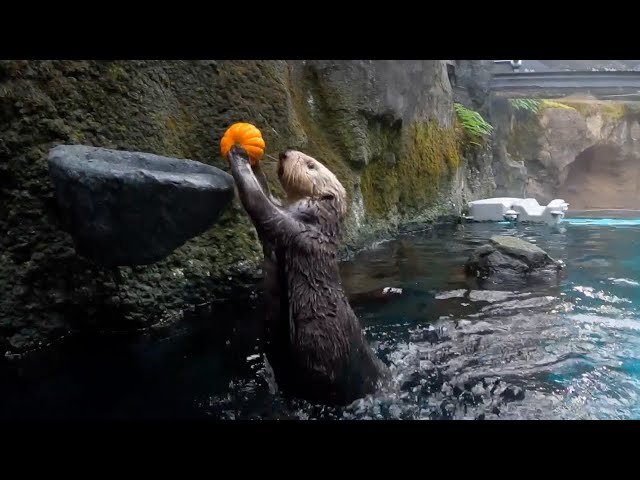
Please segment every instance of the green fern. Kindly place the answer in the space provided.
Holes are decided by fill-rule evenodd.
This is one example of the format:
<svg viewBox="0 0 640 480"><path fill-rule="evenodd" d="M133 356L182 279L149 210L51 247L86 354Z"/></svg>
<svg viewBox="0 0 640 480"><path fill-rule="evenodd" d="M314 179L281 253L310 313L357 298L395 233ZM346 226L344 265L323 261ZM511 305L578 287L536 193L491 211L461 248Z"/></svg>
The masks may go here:
<svg viewBox="0 0 640 480"><path fill-rule="evenodd" d="M541 105L541 101L534 99L509 99L510 103L513 108L517 110L522 110L527 111L533 113L537 113Z"/></svg>
<svg viewBox="0 0 640 480"><path fill-rule="evenodd" d="M454 103L454 107L460 124L466 133L470 138L470 143L476 145L480 145L479 140L491 135L493 128L479 113L469 109L458 103Z"/></svg>

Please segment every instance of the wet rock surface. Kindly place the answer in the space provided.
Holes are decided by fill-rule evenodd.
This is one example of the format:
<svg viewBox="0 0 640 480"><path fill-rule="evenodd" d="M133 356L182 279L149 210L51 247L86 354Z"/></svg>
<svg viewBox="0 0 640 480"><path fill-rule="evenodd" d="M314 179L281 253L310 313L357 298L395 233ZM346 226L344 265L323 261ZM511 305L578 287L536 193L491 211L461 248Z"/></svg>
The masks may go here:
<svg viewBox="0 0 640 480"><path fill-rule="evenodd" d="M214 225L222 213L230 204L234 198L233 178L227 173L215 167L191 160L171 158L148 153L115 150L77 145L62 145L51 149L48 159L49 173L52 180L62 226L72 236L77 253L101 265L112 266L146 265L159 261L190 239L202 233Z"/></svg>
<svg viewBox="0 0 640 480"><path fill-rule="evenodd" d="M477 277L482 286L522 286L531 281L554 281L563 267L562 263L550 257L545 251L529 242L515 237L503 236L493 236L488 244L479 247L473 251L465 265L465 269L468 275Z"/></svg>

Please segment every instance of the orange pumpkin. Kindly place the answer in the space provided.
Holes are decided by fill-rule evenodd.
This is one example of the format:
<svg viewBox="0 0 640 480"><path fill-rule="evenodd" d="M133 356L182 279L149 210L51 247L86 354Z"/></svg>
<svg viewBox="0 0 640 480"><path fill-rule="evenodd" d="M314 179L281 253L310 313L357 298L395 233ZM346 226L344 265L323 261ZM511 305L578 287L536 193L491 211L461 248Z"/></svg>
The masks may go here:
<svg viewBox="0 0 640 480"><path fill-rule="evenodd" d="M265 144L259 129L253 125L248 123L236 123L227 129L220 142L221 153L224 158L226 158L232 146L238 144L246 150L250 160L251 165L256 165L264 154Z"/></svg>

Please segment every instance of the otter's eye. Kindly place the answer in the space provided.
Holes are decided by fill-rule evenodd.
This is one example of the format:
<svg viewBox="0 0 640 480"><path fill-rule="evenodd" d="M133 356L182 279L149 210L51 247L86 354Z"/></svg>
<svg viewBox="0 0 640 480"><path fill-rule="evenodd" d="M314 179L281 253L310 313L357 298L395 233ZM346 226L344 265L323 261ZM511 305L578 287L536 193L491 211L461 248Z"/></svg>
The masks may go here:
<svg viewBox="0 0 640 480"><path fill-rule="evenodd" d="M315 167L313 163L308 163L308 168L310 169L314 169Z"/></svg>

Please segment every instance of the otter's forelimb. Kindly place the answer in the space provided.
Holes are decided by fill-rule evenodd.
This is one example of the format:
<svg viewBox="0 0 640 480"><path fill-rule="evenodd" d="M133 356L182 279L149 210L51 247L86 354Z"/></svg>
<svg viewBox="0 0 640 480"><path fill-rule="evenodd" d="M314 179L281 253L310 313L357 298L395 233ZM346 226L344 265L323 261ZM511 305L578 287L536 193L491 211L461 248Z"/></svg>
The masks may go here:
<svg viewBox="0 0 640 480"><path fill-rule="evenodd" d="M251 168L244 149L238 146L233 146L228 155L231 168L231 172L237 186L240 200L255 226L260 232L271 238L279 237L285 234L289 235L299 232L301 225L293 217L282 210L271 201Z"/></svg>
<svg viewBox="0 0 640 480"><path fill-rule="evenodd" d="M268 183L267 178L259 163L258 164L250 166L255 176L269 200L277 206L280 207L282 206L281 202L272 195Z"/></svg>

